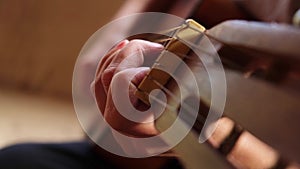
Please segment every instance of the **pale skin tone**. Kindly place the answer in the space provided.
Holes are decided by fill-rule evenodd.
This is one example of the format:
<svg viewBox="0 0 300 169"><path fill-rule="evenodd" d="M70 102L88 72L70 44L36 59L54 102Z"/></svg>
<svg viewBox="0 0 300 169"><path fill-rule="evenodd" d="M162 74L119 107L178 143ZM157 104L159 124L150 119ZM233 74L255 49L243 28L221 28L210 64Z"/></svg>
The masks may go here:
<svg viewBox="0 0 300 169"><path fill-rule="evenodd" d="M148 123L138 123L130 121L121 115L116 109L112 100L111 85L119 79L126 80L131 80L132 84L132 89L130 89L131 93L129 93L132 103L137 107L143 107L143 104L139 105L140 103L137 98L135 98L133 93L136 87L144 77L149 69L141 66L144 60L143 53L147 51L161 51L164 47L155 43L139 40L131 40L133 41L124 40L111 49L101 60L98 67L94 82L92 84L92 88L95 92L95 96L99 109L102 113L105 119L110 125L114 129L126 135L134 137L147 137L159 134L158 130L155 127L154 122ZM141 159L133 159L133 162L129 160L113 156L115 157L111 158L113 162L119 164L119 167L124 168L137 168L151 166L151 168L161 168L165 164L167 160L163 158L156 159L150 158L145 160ZM137 73L133 79L128 79L131 73ZM130 55L134 52L138 52L138 55ZM107 152L102 154L107 155ZM120 66L121 61L122 65ZM133 56L135 57L128 57Z"/></svg>
<svg viewBox="0 0 300 169"><path fill-rule="evenodd" d="M144 104L137 99L134 95L137 86L145 76L149 70L149 68L141 67L144 61L144 57L147 52L155 51L158 52L163 50L163 46L159 44L141 40L123 40L109 51L100 61L92 87L95 93L95 96L99 109L102 113L105 119L110 125L114 129L126 135L134 137L149 137L159 134L159 132L156 128L154 122L144 123L137 123L129 120L122 116L117 110L112 100L111 84L125 80L131 81L132 84L129 91L131 102L135 107L142 108L146 108ZM270 168L275 165L279 157L279 153L258 139L248 132L243 132L230 153L224 157L231 163L231 164L238 168L244 169L249 168ZM209 138L208 143L217 149L230 132L234 126L234 122L228 118L224 117L219 120L218 126L211 138ZM167 162L164 158L160 158L158 163L155 165L151 165L151 168L159 168ZM126 163L126 160L123 160L124 163L119 164L123 167L128 168L139 168L136 166L130 166L134 163ZM289 166L291 168L298 168L297 163ZM131 74L136 74L133 79L129 79ZM147 160L145 160L143 164L147 164ZM132 53L138 53L133 56ZM120 87L124 87L121 84Z"/></svg>
<svg viewBox="0 0 300 169"><path fill-rule="evenodd" d="M149 136L158 134L158 132L154 126L154 123L136 123L129 120L124 117L118 112L113 104L111 91L110 86L114 81L113 77L127 80L131 80L133 89L129 91L134 92L136 86L144 77L149 69L144 67L140 67L143 63L144 58L142 53L147 49L147 51L155 50L158 51L163 49L163 46L159 45L160 44L139 40L131 40L133 41L124 40L114 47L108 54L104 56L100 62L98 67L94 85L95 89L95 94L99 108L103 114L106 121L115 129L129 135L138 136ZM129 93L132 102L136 107L138 103L138 99L134 97L133 93ZM127 79L131 73L138 74L132 79ZM130 54L134 52L141 52L141 54L135 55ZM122 65L120 66L121 61Z"/></svg>
<svg viewBox="0 0 300 169"><path fill-rule="evenodd" d="M159 132L155 127L154 123L143 124L135 123L126 119L118 113L112 103L110 90L109 87L111 84L114 76L119 73L121 78L125 79L133 72L128 70L130 68L134 68L134 71L141 72L132 82L134 84L131 91L135 91L135 87L145 75L147 69L143 68L139 68L140 64L141 58L137 58L129 59L132 63L117 70L115 68L120 62L120 60L126 59L131 53L139 47L146 49L151 48L155 50L159 50L151 44L139 41L122 41L107 54L101 60L97 69L97 74L94 85L95 85L96 97L99 108L112 127L121 132L128 135L138 137L146 137L159 134ZM258 139L248 132L244 132L240 137L232 151L225 157L227 160L237 168L269 168L274 165L279 157L279 153ZM222 118L219 122L218 126L214 134L208 141L213 147L217 148L230 132L233 126L233 121L227 118ZM148 5L153 2L153 4L163 1L151 0L142 1L136 0L128 0L117 14L114 18L116 18L135 12L143 12ZM199 16L208 21L214 20L212 13L221 18L225 12L221 10L229 10L232 14L233 9L223 6L225 5L219 5L223 8L214 12L205 12L208 10L198 10L203 12ZM112 30L113 34L110 34L106 40L114 41L117 40L120 35L129 30L132 23L126 25L122 25L122 29ZM125 168L122 166L127 166L127 168L145 168L149 163L143 163L147 165L137 166L130 166L131 162L120 164L121 168ZM89 68L95 64L95 58L87 59L87 67ZM171 13L178 14L183 10L181 4L178 12L176 7L170 10ZM157 166L152 165L152 168L160 168L165 162L165 160L161 160ZM137 107L139 103L132 93L132 101ZM287 168L300 168L297 164L292 164ZM211 1L203 1L208 2L208 6L216 6L214 5L210 5ZM219 4L219 0L214 0L215 4ZM239 12L235 12L238 14L234 18L240 16ZM217 15L218 11L222 15ZM228 3L229 7L232 4ZM122 161L129 161L127 159ZM185 16L183 14L179 16ZM115 162L120 163L120 161Z"/></svg>

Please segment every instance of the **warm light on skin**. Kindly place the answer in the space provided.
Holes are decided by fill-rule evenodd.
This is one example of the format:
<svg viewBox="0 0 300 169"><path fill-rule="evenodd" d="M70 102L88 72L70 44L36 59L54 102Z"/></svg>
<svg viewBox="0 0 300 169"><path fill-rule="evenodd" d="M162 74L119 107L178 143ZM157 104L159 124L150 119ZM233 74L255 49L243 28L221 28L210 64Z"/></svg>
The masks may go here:
<svg viewBox="0 0 300 169"><path fill-rule="evenodd" d="M228 156L228 160L233 164L236 166L240 166L241 165L246 167L239 167L242 168L270 168L274 166L279 158L279 154L273 149L264 143L259 140L251 134L248 132L243 132L232 151Z"/></svg>
<svg viewBox="0 0 300 169"><path fill-rule="evenodd" d="M234 122L228 118L224 117L218 121L218 125L215 131L212 135L211 138L208 139L208 141L213 147L218 148L220 145L224 140L230 132L234 126Z"/></svg>
<svg viewBox="0 0 300 169"><path fill-rule="evenodd" d="M237 139L233 147L229 152L225 150L227 154L223 156L234 166L241 169L251 168L255 169L260 168L271 168L275 166L280 158L280 156L278 152L261 141L247 131L243 131L241 135L238 134ZM119 131L136 137L140 137L159 134L155 128L153 123L149 125L142 124L140 125L136 123L131 123L118 114L118 112L114 109L107 109L107 106L105 112L105 117L108 122L114 126L120 126L122 127L127 126L125 131L120 128L116 127L115 129L119 130ZM208 143L217 150L224 144L224 142L236 127L237 126L234 121L226 117L222 117L218 122L218 126L210 138L208 139ZM135 49L133 44L140 45L142 44L148 47L151 47L151 45L145 41L126 41L125 45L117 45L116 49L118 47L122 48L122 52L116 53L115 57L126 58L126 52L123 51L126 49ZM114 59L108 59L109 64L102 64L97 68L100 70L97 75L102 75L112 62L118 61ZM103 78L96 78L96 84L104 84L105 83L100 83ZM162 162L158 165L160 166L165 165L168 159L164 160L161 158ZM296 163L288 167L292 169L295 168L299 168ZM104 101L97 96L98 92L95 92L98 101ZM104 102L112 106L114 105L109 103L109 102ZM159 157L163 157L163 153L162 155L158 156ZM175 154L171 155L175 158ZM111 77L115 74L110 74ZM230 138L228 142L232 141ZM110 93L108 91L105 93ZM105 89L109 90L109 88Z"/></svg>
<svg viewBox="0 0 300 169"><path fill-rule="evenodd" d="M226 157L235 167L243 169L246 168L270 168L274 166L279 158L279 154L273 149L258 139L248 132L244 131L239 138L231 151ZM234 126L234 122L230 119L226 117L222 117L218 122L218 126L212 136L208 141L214 148L218 148L225 139L230 133Z"/></svg>

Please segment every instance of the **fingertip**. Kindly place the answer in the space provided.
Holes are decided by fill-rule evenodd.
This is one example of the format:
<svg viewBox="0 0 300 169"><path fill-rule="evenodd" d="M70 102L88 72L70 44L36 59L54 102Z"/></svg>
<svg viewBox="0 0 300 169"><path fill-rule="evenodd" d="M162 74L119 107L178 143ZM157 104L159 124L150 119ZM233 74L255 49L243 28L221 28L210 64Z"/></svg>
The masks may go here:
<svg viewBox="0 0 300 169"><path fill-rule="evenodd" d="M148 42L152 45L151 46L159 49L163 49L165 47L161 44L153 42Z"/></svg>
<svg viewBox="0 0 300 169"><path fill-rule="evenodd" d="M147 47L159 49L163 49L164 47L164 46L158 43L148 41L139 39L133 39L135 40L131 40L130 43L134 45L135 47L135 45L143 48Z"/></svg>
<svg viewBox="0 0 300 169"><path fill-rule="evenodd" d="M147 77L147 75L150 70L150 68L148 67L138 67L140 68L136 68L137 72L138 72L131 81L136 87L139 85L144 78L146 75Z"/></svg>

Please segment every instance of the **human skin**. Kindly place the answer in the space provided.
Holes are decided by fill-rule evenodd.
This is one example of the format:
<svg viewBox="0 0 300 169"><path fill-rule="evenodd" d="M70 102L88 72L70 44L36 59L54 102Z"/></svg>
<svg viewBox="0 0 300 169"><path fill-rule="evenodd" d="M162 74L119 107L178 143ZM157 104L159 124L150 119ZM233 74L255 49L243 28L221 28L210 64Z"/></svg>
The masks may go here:
<svg viewBox="0 0 300 169"><path fill-rule="evenodd" d="M119 132L132 137L148 137L158 135L159 131L156 129L154 120L146 123L143 122L139 123L131 121L119 113L113 102L111 87L113 83L123 84L124 81L131 81L131 85L129 87L129 97L131 102L136 108L147 109L146 105L142 103L139 99L134 96L137 86L146 75L149 70L147 67L142 67L146 54L153 52L159 52L163 50L163 45L142 40L123 40L109 51L100 61L97 70L95 78L92 86L99 109L110 126ZM247 131L243 131L230 152L224 156L229 162L237 168L270 168L274 167L279 159L281 158L277 151L267 145L258 139L253 135ZM212 136L209 138L207 143L216 149L218 148L230 133L235 124L232 120L226 117L222 117L218 122L218 126ZM156 164L151 166L153 168L160 168L168 161L161 157ZM134 168L134 166L129 166L133 163L128 163L124 166ZM292 164L290 167L298 168L298 165ZM120 88L124 88L129 86L119 85ZM135 75L133 79L128 78L133 74ZM147 159L142 163L147 164Z"/></svg>
<svg viewBox="0 0 300 169"><path fill-rule="evenodd" d="M145 76L149 69L146 67L139 67L143 64L144 56L147 52L160 51L164 48L159 44L141 40L131 40L133 41L123 40L109 51L105 56L103 56L99 63L94 81L91 86L94 91L98 107L105 119L113 129L125 135L133 137L150 137L159 134L159 132L155 126L154 121L147 123L139 123L129 120L120 114L114 104L112 97L111 87L113 83L122 83L122 81L131 81L129 96L133 105L138 108L146 109L146 105L139 101L134 95L135 88ZM116 164L121 168L142 168L149 167L154 169L161 168L168 162L168 158L161 157L153 157L141 159L132 159L113 155L102 151L101 154L109 158L109 160ZM135 74L134 79L129 79L131 74ZM122 85L118 85L122 88L129 87Z"/></svg>

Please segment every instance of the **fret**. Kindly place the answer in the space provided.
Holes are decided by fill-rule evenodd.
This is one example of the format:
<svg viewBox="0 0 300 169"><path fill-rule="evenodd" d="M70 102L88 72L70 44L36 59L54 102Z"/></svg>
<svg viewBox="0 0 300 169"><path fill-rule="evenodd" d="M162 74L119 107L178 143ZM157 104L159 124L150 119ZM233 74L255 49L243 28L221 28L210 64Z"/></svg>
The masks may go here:
<svg viewBox="0 0 300 169"><path fill-rule="evenodd" d="M185 44L182 40L187 41L191 43L197 43L202 38L202 34L205 30L205 28L192 20L187 20L184 24L176 29L170 31L174 31L174 35L168 42L165 46L165 49L157 59L152 67L150 71L140 84L137 91L135 95L145 103L149 105L148 95L152 90L161 88L156 84L158 83L163 86L169 82L171 75L161 70L162 69L168 69L169 72L175 72L181 63L177 61L170 59L169 51L174 54L183 60L192 52L190 47Z"/></svg>
<svg viewBox="0 0 300 169"><path fill-rule="evenodd" d="M293 84L298 84L298 79L289 75L292 72L296 74L300 72L298 67L293 66L300 61L295 55L296 50L288 51L291 55L284 62L280 62L281 58L269 52L270 46L247 45L248 42L240 42L241 46L236 45L237 39L242 41L242 37L233 38L231 42L225 34L215 38L216 33L220 33L217 28L207 30L196 22L188 19L182 26L169 30L171 37L164 37L154 41L164 43L165 49L160 55L155 62L147 75L139 85L135 94L143 102L150 105L149 96L154 100L154 104L162 104L160 98L155 96L150 96L151 91L157 89L162 90L168 98L166 109L173 113L177 114L180 109L185 113L181 118L187 125L193 125L193 132L199 136L204 126L209 108L215 109L211 105L211 89L210 78L206 72L201 59L197 58L195 50L206 56L210 67L214 68L215 65L213 57L213 53L203 47L201 43L208 37L212 40L216 48L219 49L221 59L224 66L228 83L228 95L229 101L226 106L224 117L234 120L234 126L226 138L220 143L219 147L213 147L225 157L228 158L243 133L251 134L247 131L259 136L260 139L277 148L286 155L292 145L297 144L293 140L293 133L286 132L278 125L282 119L278 116L289 118L290 116L299 117L294 113L287 114L282 110L285 108L290 111L295 110L300 110L299 98L296 94L290 95L290 91L299 91L299 86ZM183 63L189 65L195 75L201 96L199 100L202 106L199 112L195 123L191 124L189 119L193 116L188 113L192 109L187 98L193 95L188 82L190 77L180 70ZM261 61L264 63L265 59L261 60L256 55L260 56L265 55L268 57L262 57L280 65L286 65L289 67L283 75L277 72L278 65L268 67L265 71L268 70L268 75L263 77L257 69L245 69L247 66L258 63L252 61ZM249 116L259 109L259 101L276 100L277 105L272 107L272 102L269 101L270 105L267 104L264 111L259 112L265 114L258 119ZM185 92L180 93L175 81L170 74L163 71L164 70L179 75L186 83ZM255 89L250 95L251 99L246 102L245 106L238 104L236 99L245 101L239 98L247 97L244 92L250 92L249 88ZM280 156L273 168L281 168L286 166L290 163ZM280 143L281 134L294 143L290 145L285 141ZM292 87L280 82L282 77L291 81ZM277 102L277 100L284 99L289 100L289 106L284 102ZM258 92L264 95L260 98L257 98L253 95ZM298 152L294 151L289 157L297 157ZM285 53L286 48L278 48L277 51ZM270 122L266 117L271 118L276 117ZM260 52L260 48L264 48L265 52ZM270 148L271 155L275 150ZM175 59L171 58L176 56L181 60ZM292 126L299 125L294 122ZM288 129L294 131L295 127ZM202 110L204 105L207 110ZM271 130L276 132L266 133ZM269 42L273 38L267 38ZM271 75L274 79L269 79ZM288 148L286 151L282 147ZM215 69L216 72L221 70Z"/></svg>

